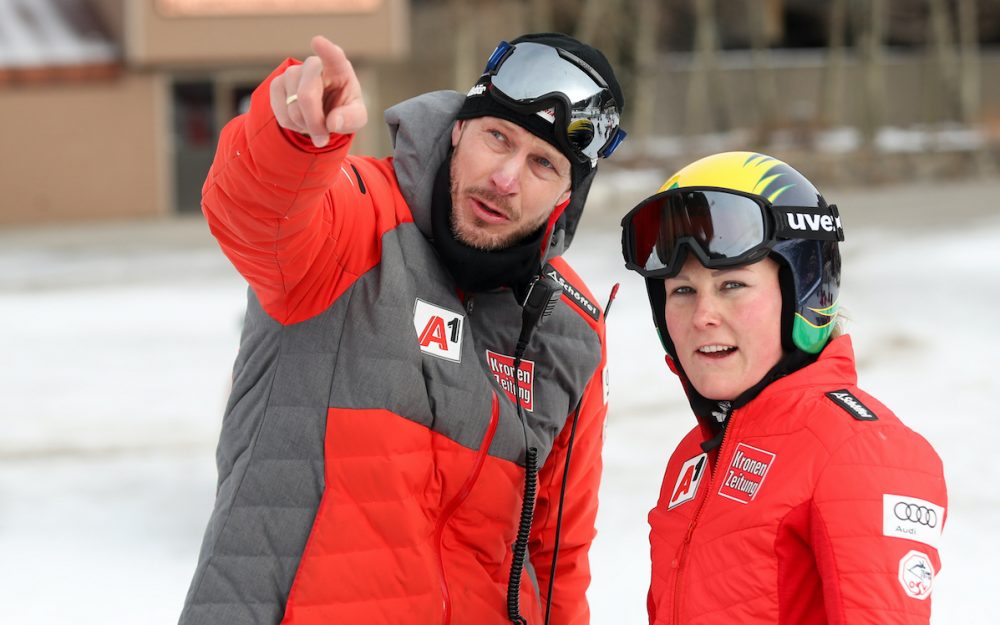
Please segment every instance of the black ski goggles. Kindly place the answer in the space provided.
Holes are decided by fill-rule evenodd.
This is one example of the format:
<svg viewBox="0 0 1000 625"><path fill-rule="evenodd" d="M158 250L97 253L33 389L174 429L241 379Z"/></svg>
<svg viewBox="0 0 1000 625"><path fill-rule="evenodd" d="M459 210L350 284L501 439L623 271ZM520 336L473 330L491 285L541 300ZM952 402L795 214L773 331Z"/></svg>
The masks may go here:
<svg viewBox="0 0 1000 625"><path fill-rule="evenodd" d="M514 110L537 114L555 125L557 140L582 163L596 164L597 159L610 156L627 135L620 127L620 116L617 103L603 78L592 68L579 58L563 50L541 44L526 42L513 44L502 40L489 59L482 76L473 89L489 89ZM539 110L539 105L553 99L562 105Z"/></svg>
<svg viewBox="0 0 1000 625"><path fill-rule="evenodd" d="M765 257L770 249L781 240L800 239L844 241L843 230L836 205L814 207L775 206L763 198L730 190L707 187L691 187L664 191L646 199L630 211L622 220L623 251L626 267L647 278L667 278L675 276L680 270L686 258L685 249L690 250L706 268L724 268L753 263Z"/></svg>

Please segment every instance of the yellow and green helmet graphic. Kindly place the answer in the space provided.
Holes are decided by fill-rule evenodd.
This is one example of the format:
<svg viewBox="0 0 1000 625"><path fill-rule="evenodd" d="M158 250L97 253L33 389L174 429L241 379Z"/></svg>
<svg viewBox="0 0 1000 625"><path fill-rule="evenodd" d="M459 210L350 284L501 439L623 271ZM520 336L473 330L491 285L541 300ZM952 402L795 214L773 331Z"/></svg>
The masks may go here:
<svg viewBox="0 0 1000 625"><path fill-rule="evenodd" d="M809 354L818 353L827 343L834 328L839 309L840 257L837 242L800 239L788 239L775 242L769 254L781 267L780 275L784 301L783 338L786 349L797 348ZM683 188L706 187L732 190L762 198L775 206L826 207L826 200L808 179L783 161L763 154L751 152L725 152L705 157L686 166L666 180L658 192Z"/></svg>

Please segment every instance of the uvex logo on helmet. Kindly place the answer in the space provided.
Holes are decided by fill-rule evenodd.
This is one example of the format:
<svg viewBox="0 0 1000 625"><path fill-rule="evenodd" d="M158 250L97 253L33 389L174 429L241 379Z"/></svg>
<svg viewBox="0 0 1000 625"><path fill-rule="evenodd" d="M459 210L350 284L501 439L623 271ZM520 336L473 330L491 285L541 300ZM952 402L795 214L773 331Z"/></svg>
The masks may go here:
<svg viewBox="0 0 1000 625"><path fill-rule="evenodd" d="M810 214L797 212L788 212L786 215L789 227L795 230L800 231L821 232L819 231L832 232L836 232L843 227L838 216Z"/></svg>

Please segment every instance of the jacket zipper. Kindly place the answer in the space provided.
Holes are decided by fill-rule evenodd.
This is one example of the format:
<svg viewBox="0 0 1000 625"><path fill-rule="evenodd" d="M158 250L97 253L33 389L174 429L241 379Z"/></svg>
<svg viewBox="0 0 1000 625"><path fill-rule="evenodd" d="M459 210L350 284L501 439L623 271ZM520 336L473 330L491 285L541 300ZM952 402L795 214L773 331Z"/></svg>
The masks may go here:
<svg viewBox="0 0 1000 625"><path fill-rule="evenodd" d="M718 450L715 463L710 463L710 479L708 487L700 499L697 510L688 528L677 556L674 561L677 570L674 582L674 614L673 623L680 624L680 603L682 592L682 579L692 537L705 506L714 490L719 462L725 457L726 444L735 418L736 410L732 410Z"/></svg>
<svg viewBox="0 0 1000 625"><path fill-rule="evenodd" d="M474 463L473 469L457 494L445 506L435 528L435 538L437 549L437 557L443 605L443 625L450 625L451 619L451 608L450 593L445 573L442 546L443 530L452 515L467 497L471 491L480 474L498 425L500 404L497 394L493 390L492 395L492 405L490 421Z"/></svg>

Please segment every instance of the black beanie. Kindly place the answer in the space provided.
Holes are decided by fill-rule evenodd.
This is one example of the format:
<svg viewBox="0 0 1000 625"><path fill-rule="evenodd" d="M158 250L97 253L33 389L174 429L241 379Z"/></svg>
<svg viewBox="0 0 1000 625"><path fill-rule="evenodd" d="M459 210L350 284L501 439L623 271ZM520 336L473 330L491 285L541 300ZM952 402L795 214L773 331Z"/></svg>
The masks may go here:
<svg viewBox="0 0 1000 625"><path fill-rule="evenodd" d="M514 111L487 93L467 96L456 117L460 120L488 116L501 118L515 123L559 149L561 153L566 153L556 139L553 125L534 113L526 114ZM624 95L610 64L602 52L565 34L557 33L535 33L520 36L510 42L514 45L524 42L538 43L563 50L577 57L591 67L604 79L615 100L620 115L624 107ZM566 154L571 166L572 189L577 190L580 181L590 173L591 167L589 163L579 163L573 155Z"/></svg>

